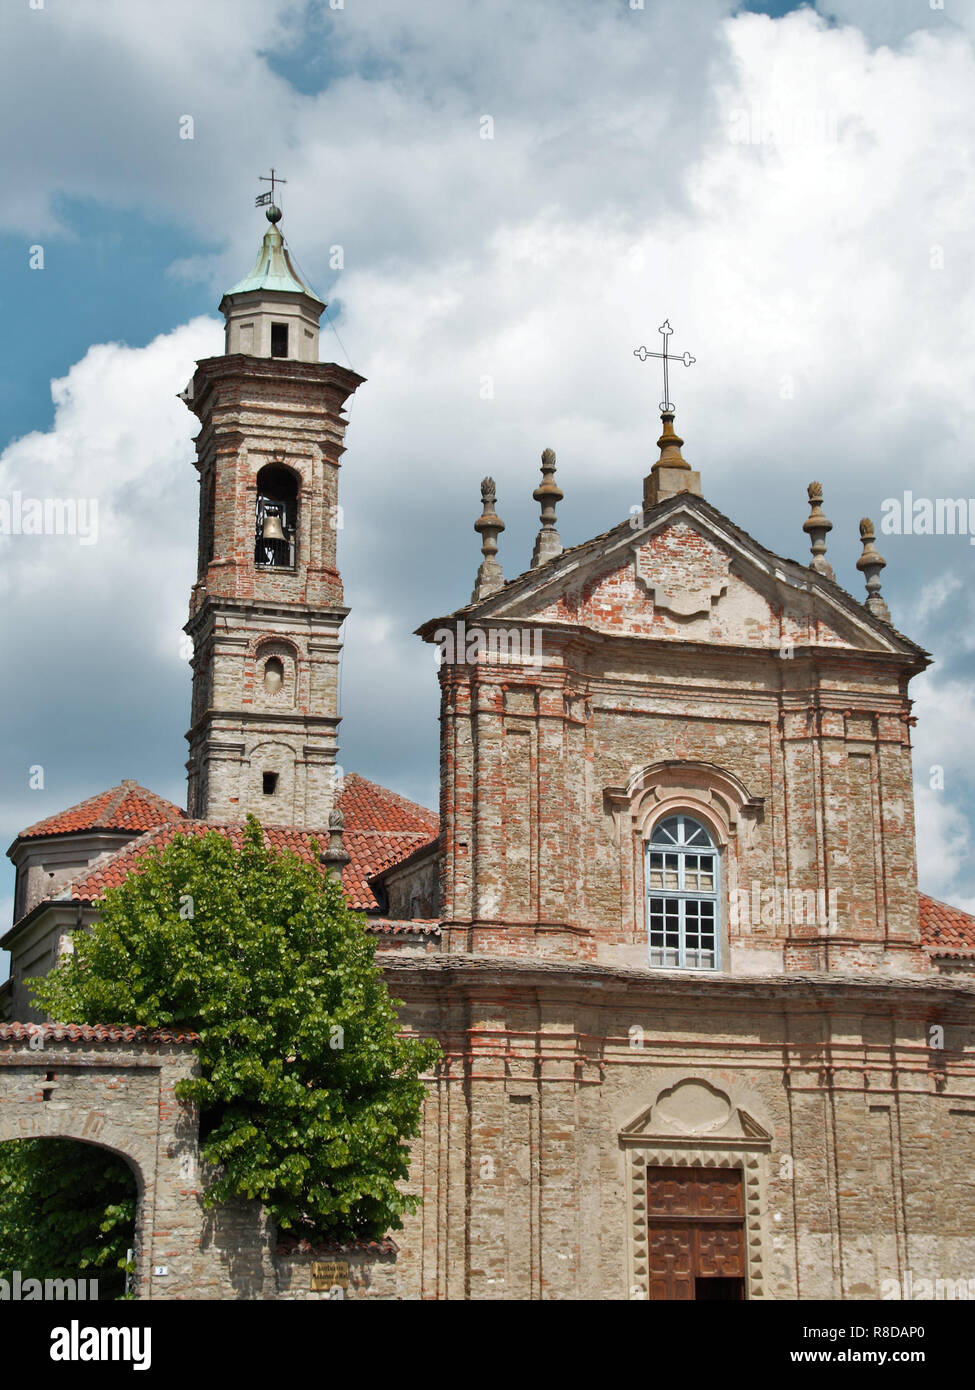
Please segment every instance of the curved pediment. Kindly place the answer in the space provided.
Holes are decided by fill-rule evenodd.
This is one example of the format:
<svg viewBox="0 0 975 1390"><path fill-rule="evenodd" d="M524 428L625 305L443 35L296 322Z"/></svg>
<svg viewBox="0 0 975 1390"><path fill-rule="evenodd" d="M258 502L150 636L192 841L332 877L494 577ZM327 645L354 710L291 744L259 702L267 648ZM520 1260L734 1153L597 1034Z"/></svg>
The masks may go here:
<svg viewBox="0 0 975 1390"><path fill-rule="evenodd" d="M704 1079L686 1078L662 1090L652 1104L640 1112L619 1130L620 1143L629 1145L689 1143L699 1146L703 1143L712 1142L725 1146L737 1142L752 1147L771 1143L772 1135L744 1109L736 1105L727 1093Z"/></svg>

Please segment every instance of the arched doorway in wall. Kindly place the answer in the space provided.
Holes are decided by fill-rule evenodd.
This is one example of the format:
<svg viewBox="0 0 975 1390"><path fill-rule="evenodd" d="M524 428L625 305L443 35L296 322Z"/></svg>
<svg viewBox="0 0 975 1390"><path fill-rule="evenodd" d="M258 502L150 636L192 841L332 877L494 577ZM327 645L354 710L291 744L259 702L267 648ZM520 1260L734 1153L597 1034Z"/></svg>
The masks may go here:
<svg viewBox="0 0 975 1390"><path fill-rule="evenodd" d="M8 1298L96 1298L100 1301L119 1299L131 1290L137 1239L140 1179L132 1165L118 1153L100 1145L69 1138L46 1137L0 1141L0 1279L6 1280Z"/></svg>

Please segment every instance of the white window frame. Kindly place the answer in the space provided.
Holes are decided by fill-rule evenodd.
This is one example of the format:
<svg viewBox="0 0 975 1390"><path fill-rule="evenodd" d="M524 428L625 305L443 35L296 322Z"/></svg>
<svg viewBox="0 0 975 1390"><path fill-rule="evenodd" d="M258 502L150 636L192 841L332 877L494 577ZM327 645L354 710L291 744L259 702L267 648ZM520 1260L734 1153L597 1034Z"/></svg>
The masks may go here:
<svg viewBox="0 0 975 1390"><path fill-rule="evenodd" d="M721 871L721 852L710 828L697 816L681 811L672 811L656 820L645 845L645 914L647 935L648 963L651 969L677 969L713 973L721 969L722 956ZM714 957L713 964L687 963L687 926L686 905L689 901L713 903ZM654 959L654 952L666 952L669 948L664 944L657 946L652 944L651 899L675 900L678 907L678 962L674 963ZM712 892L686 889L686 856L710 853L714 862ZM678 859L678 887L674 889L663 887L651 888L651 854L676 855ZM654 836L665 822L672 819L678 820L679 840L671 846L662 841L654 842ZM706 837L706 844L688 844L686 827L687 822Z"/></svg>

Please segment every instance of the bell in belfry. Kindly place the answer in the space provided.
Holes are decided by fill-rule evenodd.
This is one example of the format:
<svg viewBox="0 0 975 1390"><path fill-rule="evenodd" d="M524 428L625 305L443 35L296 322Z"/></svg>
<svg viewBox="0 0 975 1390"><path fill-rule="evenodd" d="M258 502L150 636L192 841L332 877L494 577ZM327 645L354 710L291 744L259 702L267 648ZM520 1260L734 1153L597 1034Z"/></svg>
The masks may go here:
<svg viewBox="0 0 975 1390"><path fill-rule="evenodd" d="M281 522L280 515L277 510L271 511L270 508L264 520L262 531L262 538L266 541L285 541L286 537Z"/></svg>

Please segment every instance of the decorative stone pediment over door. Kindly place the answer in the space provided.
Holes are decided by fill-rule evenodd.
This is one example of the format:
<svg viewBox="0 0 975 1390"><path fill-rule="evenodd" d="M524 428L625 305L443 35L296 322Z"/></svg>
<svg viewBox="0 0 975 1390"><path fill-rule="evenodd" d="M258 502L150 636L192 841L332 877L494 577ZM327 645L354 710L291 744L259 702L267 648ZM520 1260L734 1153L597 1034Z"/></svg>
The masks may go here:
<svg viewBox="0 0 975 1390"><path fill-rule="evenodd" d="M741 1175L741 1226L744 1280L748 1298L763 1298L765 1287L763 1257L767 1235L764 1190L764 1170L773 1135L720 1088L702 1077L688 1077L662 1088L655 1100L621 1128L617 1136L625 1158L630 1219L629 1284L631 1298L650 1298L651 1270L649 1191L654 1170L738 1170Z"/></svg>

